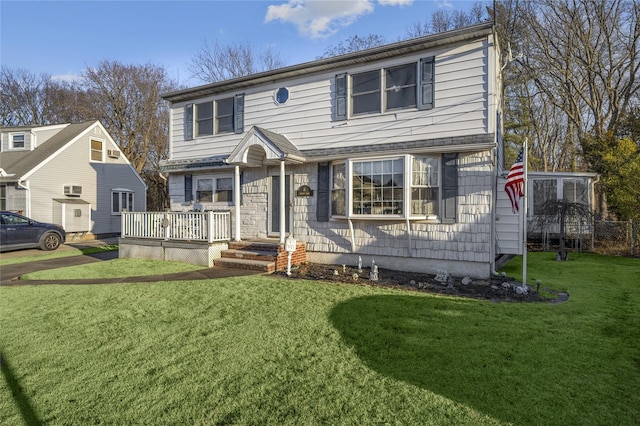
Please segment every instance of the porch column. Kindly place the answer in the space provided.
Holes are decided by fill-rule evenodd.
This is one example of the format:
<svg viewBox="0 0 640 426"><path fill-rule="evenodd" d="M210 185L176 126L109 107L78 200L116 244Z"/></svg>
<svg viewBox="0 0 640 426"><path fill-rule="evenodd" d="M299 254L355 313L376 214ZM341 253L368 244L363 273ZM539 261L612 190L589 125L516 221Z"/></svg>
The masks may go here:
<svg viewBox="0 0 640 426"><path fill-rule="evenodd" d="M234 195L235 217L235 236L234 241L241 241L240 234L240 220L241 216L240 209L241 191L240 180L240 169L238 165L235 166L234 185L234 189L233 193Z"/></svg>
<svg viewBox="0 0 640 426"><path fill-rule="evenodd" d="M281 159L280 166L280 180L279 184L280 186L279 190L280 194L279 202L280 238L280 244L284 244L285 240L286 228L286 218L285 201L286 196L285 191L285 181L286 177L285 172L285 161Z"/></svg>

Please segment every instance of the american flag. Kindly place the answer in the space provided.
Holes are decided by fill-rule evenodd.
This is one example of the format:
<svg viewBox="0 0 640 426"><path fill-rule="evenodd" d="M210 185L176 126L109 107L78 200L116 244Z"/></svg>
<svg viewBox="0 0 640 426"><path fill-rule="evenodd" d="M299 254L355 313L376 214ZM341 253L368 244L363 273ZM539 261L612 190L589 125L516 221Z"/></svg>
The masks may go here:
<svg viewBox="0 0 640 426"><path fill-rule="evenodd" d="M522 148L517 156L515 161L508 174L505 186L505 190L511 202L513 214L519 212L518 200L523 197L524 175L524 168L523 164L524 148Z"/></svg>

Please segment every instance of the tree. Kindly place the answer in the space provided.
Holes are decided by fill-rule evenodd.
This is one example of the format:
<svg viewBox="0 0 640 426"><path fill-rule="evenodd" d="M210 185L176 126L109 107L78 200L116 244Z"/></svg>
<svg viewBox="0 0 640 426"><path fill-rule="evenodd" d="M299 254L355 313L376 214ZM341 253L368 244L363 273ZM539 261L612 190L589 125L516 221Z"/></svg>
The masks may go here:
<svg viewBox="0 0 640 426"><path fill-rule="evenodd" d="M0 125L5 126L15 126L35 124L43 124L47 123L44 98L45 94L45 87L51 83L51 77L45 74L38 76L24 69L18 69L14 70L4 66L0 70Z"/></svg>
<svg viewBox="0 0 640 426"><path fill-rule="evenodd" d="M376 34L368 34L368 35L361 37L357 35L351 36L335 45L329 45L325 50L322 55L316 59L321 59L346 54L383 45L387 42L384 37Z"/></svg>
<svg viewBox="0 0 640 426"><path fill-rule="evenodd" d="M640 89L639 73L640 69L640 14L638 1L615 0L604 2L600 0L541 0L526 3L522 17L528 25L530 37L524 58L520 63L545 99L566 114L572 131L578 136L577 141L592 134L601 139L609 131L615 131L631 101Z"/></svg>
<svg viewBox="0 0 640 426"><path fill-rule="evenodd" d="M202 47L192 59L189 68L192 77L206 83L210 83L239 77L279 68L286 65L280 56L270 48L260 52L256 51L254 47L249 44L232 44L224 46L215 41L212 45L205 40Z"/></svg>
<svg viewBox="0 0 640 426"><path fill-rule="evenodd" d="M431 17L422 22L418 21L408 28L406 34L406 38L414 38L464 27L479 23L489 18L486 4L479 1L473 4L469 11L443 9L439 9L432 14Z"/></svg>

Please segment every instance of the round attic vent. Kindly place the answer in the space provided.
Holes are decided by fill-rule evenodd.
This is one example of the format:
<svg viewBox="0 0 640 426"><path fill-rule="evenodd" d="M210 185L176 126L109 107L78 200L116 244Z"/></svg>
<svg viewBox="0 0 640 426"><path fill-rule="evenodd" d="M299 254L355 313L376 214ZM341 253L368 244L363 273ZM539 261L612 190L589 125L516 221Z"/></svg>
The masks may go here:
<svg viewBox="0 0 640 426"><path fill-rule="evenodd" d="M274 102L278 105L285 104L289 99L289 89L285 87L280 87L282 88L277 89L274 94Z"/></svg>

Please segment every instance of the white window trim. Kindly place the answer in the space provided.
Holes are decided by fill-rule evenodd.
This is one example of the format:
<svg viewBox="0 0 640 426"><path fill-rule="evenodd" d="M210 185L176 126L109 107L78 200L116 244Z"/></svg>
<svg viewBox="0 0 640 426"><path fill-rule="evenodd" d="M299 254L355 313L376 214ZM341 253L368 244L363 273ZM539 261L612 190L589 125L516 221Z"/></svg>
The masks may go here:
<svg viewBox="0 0 640 426"><path fill-rule="evenodd" d="M104 163L105 161L105 156L106 140L99 138L93 137L93 135L90 139L89 146L89 161L91 162L100 163ZM102 144L101 149L101 160L95 160L91 157L94 151L92 147L92 141L100 142ZM95 150L96 153L98 151L96 150Z"/></svg>
<svg viewBox="0 0 640 426"><path fill-rule="evenodd" d="M194 207L203 210L211 208L233 206L233 195L234 187L233 189L234 175L232 174L210 174L206 175L193 175L192 196ZM232 195L231 200L226 202L215 201L207 202L198 201L197 196L198 181L203 180L213 180L212 193L212 198L215 199L215 195L218 183L218 179L231 179L232 187L231 186Z"/></svg>
<svg viewBox="0 0 640 426"><path fill-rule="evenodd" d="M12 150L19 150L26 149L26 137L25 133L11 133L10 136L10 146ZM16 136L22 136L22 145L21 147L17 147L15 146L15 142L14 140Z"/></svg>
<svg viewBox="0 0 640 426"><path fill-rule="evenodd" d="M130 189L124 188L112 188L110 195L111 195L110 202L111 216L120 216L124 210L129 211L134 211L135 201L135 191ZM117 193L118 195L119 205L122 199L122 194L131 194L131 202L129 206L129 198L127 195L127 207L129 208L124 208L120 205L118 211L114 211L113 196Z"/></svg>

